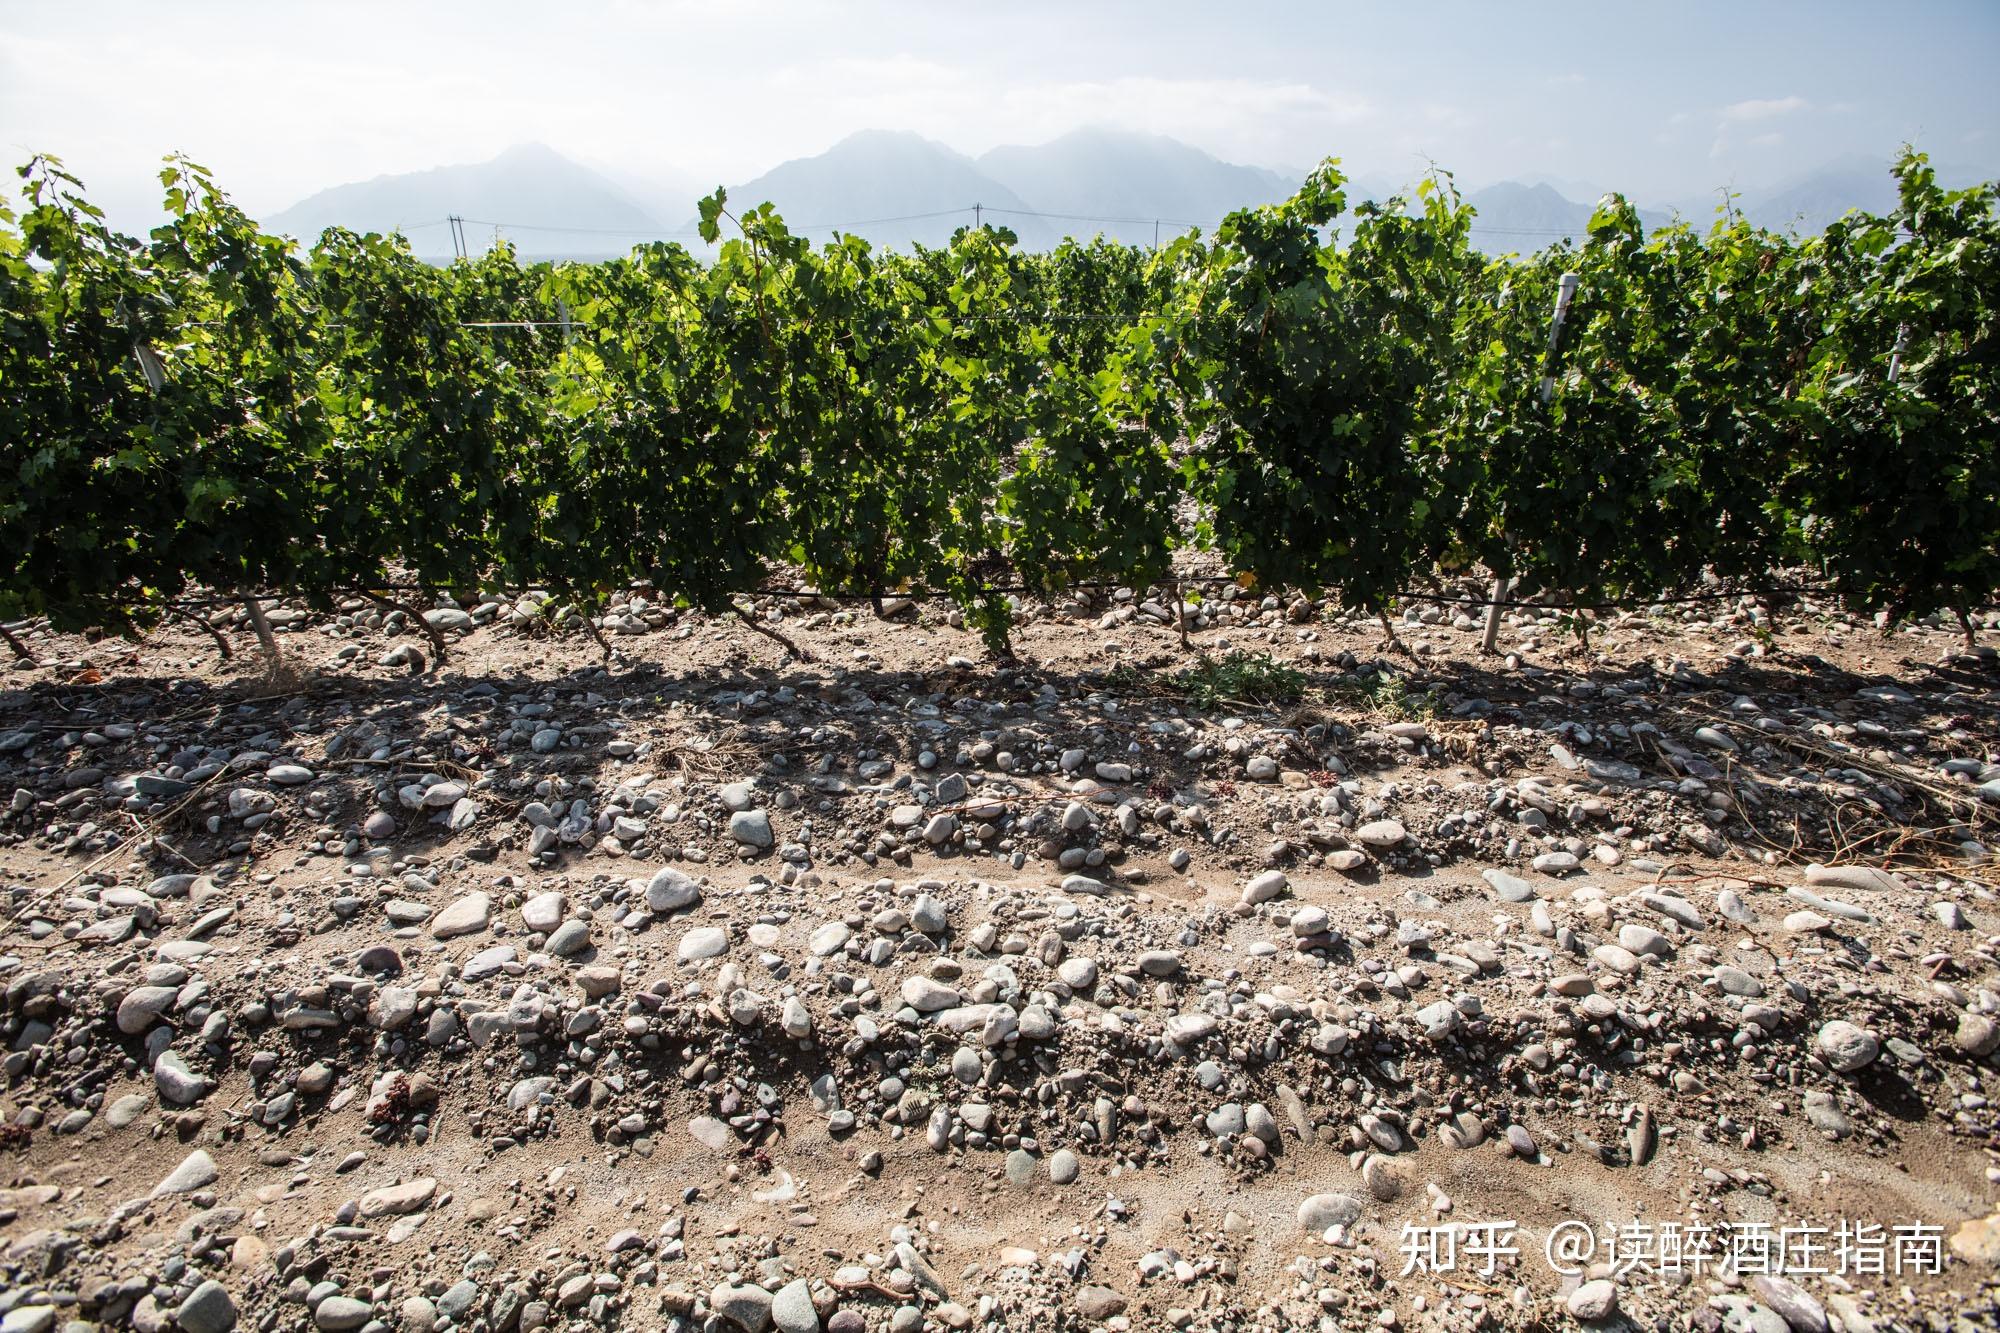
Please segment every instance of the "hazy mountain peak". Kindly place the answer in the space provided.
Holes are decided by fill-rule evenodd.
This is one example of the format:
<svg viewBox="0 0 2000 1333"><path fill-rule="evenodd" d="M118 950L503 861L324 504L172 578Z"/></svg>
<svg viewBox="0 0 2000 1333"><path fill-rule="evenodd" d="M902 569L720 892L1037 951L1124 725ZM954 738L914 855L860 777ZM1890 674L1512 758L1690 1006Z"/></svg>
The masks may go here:
<svg viewBox="0 0 2000 1333"><path fill-rule="evenodd" d="M486 165L500 167L572 167L576 165L552 147L540 141L529 141L510 145L493 158Z"/></svg>
<svg viewBox="0 0 2000 1333"><path fill-rule="evenodd" d="M1585 201L1572 200L1545 181L1530 183L1508 180L1489 185L1464 196L1476 213L1471 237L1475 246L1492 253L1537 251L1563 238L1579 244L1587 234L1589 219L1597 207L1598 197ZM1642 207L1638 211L1641 222L1649 232L1670 222L1670 213Z"/></svg>
<svg viewBox="0 0 2000 1333"><path fill-rule="evenodd" d="M822 241L835 230L854 230L881 244L944 244L956 229L973 223L975 204L997 211L988 220L1012 227L1028 246L1052 244L1055 236L1031 214L1035 209L1016 193L984 173L972 159L943 144L907 130L864 130L847 136L822 153L785 162L749 182L728 188L729 198L748 206L771 201L790 225Z"/></svg>
<svg viewBox="0 0 2000 1333"><path fill-rule="evenodd" d="M1738 202L1754 223L1777 230L1805 233L1820 231L1854 208L1880 213L1894 209L1898 196L1889 161L1852 154L1789 180L1772 189L1749 194Z"/></svg>
<svg viewBox="0 0 2000 1333"><path fill-rule="evenodd" d="M1570 203L1570 199L1547 182L1524 182L1511 180L1498 182L1478 192L1490 198L1508 198L1545 204L1555 202Z"/></svg>
<svg viewBox="0 0 2000 1333"><path fill-rule="evenodd" d="M538 253L612 253L661 230L660 224L609 180L541 143L514 144L490 160L384 176L320 191L266 220L273 229L311 241L328 227L339 226L365 232L406 231L419 254L449 254L451 244L442 220L455 213L477 227L519 228L522 248ZM614 231L622 235L584 240L592 234Z"/></svg>
<svg viewBox="0 0 2000 1333"><path fill-rule="evenodd" d="M1206 229L1237 208L1284 198L1296 187L1297 180L1266 169L1227 163L1195 147L1162 135L1094 126L1073 131L1041 145L997 147L978 158L981 169L1052 215L1062 228L1083 236L1097 232L1129 242L1148 243L1173 236L1193 225Z"/></svg>
<svg viewBox="0 0 2000 1333"><path fill-rule="evenodd" d="M991 151L998 153L1013 151L1046 151L1070 148L1143 148L1158 152L1199 157L1211 156L1199 149L1168 136L1152 132L1099 125L1087 125L1076 128L1040 145L1024 148L1020 146L1004 146Z"/></svg>
<svg viewBox="0 0 2000 1333"><path fill-rule="evenodd" d="M836 142L827 152L852 151L866 149L893 151L919 150L954 157L967 156L943 143L929 138L915 131L884 128L869 128L853 132Z"/></svg>

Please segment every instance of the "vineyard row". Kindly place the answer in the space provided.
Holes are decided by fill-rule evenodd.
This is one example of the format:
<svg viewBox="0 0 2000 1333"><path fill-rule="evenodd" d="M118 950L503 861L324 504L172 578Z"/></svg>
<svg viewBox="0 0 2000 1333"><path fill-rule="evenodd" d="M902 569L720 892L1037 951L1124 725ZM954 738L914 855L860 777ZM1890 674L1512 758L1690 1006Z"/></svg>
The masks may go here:
<svg viewBox="0 0 2000 1333"><path fill-rule="evenodd" d="M964 228L944 248L880 253L853 236L811 246L765 205L733 215L720 191L701 205L710 259L661 241L604 264L522 264L507 247L441 268L415 259L402 239L329 229L309 251L259 230L194 163L171 158L161 174L169 220L142 240L117 233L53 159L24 167L21 207L0 212L0 616L131 630L201 587L227 596L270 590L323 606L354 592L536 586L583 610L640 580L677 602L720 612L782 571L832 595L942 590L997 652L1006 645L1014 587L1044 597L1085 582L1163 583L1178 549L1202 550L1245 587L1332 594L1347 609L1375 614L1436 572L1472 570L1585 605L1775 583L1775 571L1807 565L1857 611L1965 616L2000 590L2000 439L1995 406L2000 239L1995 186L1944 190L1919 154L1898 163L1899 206L1798 238L1756 228L1727 210L1705 231L1682 223L1648 235L1631 205L1607 195L1581 243L1491 262L1470 246L1473 213L1440 178L1395 201L1351 205L1330 162L1291 197L1151 250L1098 241L1029 254L1001 227Z"/></svg>

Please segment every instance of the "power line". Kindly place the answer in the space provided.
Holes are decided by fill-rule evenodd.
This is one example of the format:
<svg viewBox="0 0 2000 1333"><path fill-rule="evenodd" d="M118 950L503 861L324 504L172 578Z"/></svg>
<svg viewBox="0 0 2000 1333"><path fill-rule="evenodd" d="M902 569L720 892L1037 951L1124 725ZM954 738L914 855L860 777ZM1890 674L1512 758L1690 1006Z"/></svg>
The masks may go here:
<svg viewBox="0 0 2000 1333"><path fill-rule="evenodd" d="M467 217L461 221L479 226L489 226L511 231L521 231L628 237L665 237L678 238L695 237L700 234L696 231L656 229L618 229L504 222Z"/></svg>
<svg viewBox="0 0 2000 1333"><path fill-rule="evenodd" d="M973 214L976 226L988 212L999 216L1117 225L1154 227L1156 244L1160 225L1213 231L1221 222L1161 216L1082 214L1046 210L1001 208L978 203L930 211L838 221L786 224L793 234L822 231L840 232L860 228ZM462 217L456 223L495 227L505 231L650 239L700 239L699 230L656 228L607 228L553 224L535 224ZM1491 224L1474 219L1468 224L1471 230L1485 234L1575 239L1587 228L1519 227ZM427 228L439 223L427 222L414 225Z"/></svg>
<svg viewBox="0 0 2000 1333"><path fill-rule="evenodd" d="M963 214L993 213L1009 216L1116 224L1145 225L1163 224L1184 227L1213 228L1217 223L1159 216L1130 217L1009 209L974 204L918 213L857 219L839 222L787 223L788 229L794 232L843 229L901 222L929 220ZM547 224L528 224L466 217L461 221L475 225L498 227L507 230L626 237L686 238L699 236L699 231L637 228L601 228Z"/></svg>
<svg viewBox="0 0 2000 1333"><path fill-rule="evenodd" d="M1469 224L1471 229L1498 234L1541 235L1560 237L1573 237L1584 233L1588 228L1580 227L1572 229L1504 227L1486 224L1475 220Z"/></svg>
<svg viewBox="0 0 2000 1333"><path fill-rule="evenodd" d="M930 212L860 220L844 223L800 224L792 230L821 230L909 221L932 219L976 211L979 206L973 205Z"/></svg>
<svg viewBox="0 0 2000 1333"><path fill-rule="evenodd" d="M1028 210L1007 209L987 206L984 211L1005 215L1062 220L1120 224L1148 225L1162 223L1186 227L1211 227L1218 224L1164 217L1128 217L1074 214Z"/></svg>
<svg viewBox="0 0 2000 1333"><path fill-rule="evenodd" d="M525 231L564 234L680 239L700 238L699 231L664 229L627 229L580 227L545 224L527 224L471 218L462 220L475 225L495 227L510 231ZM974 205L912 214L859 219L851 221L785 224L794 233L823 230L842 230L848 228L911 221L930 220L974 211Z"/></svg>
<svg viewBox="0 0 2000 1333"><path fill-rule="evenodd" d="M1178 218L1076 214L1034 210L1018 210L979 205L971 205L928 212L832 222L786 224L792 232L839 230L901 222L929 220L977 211L1008 216L1142 226L1170 226L1212 230L1221 223ZM700 239L700 232L682 229L604 228L499 221L467 217L447 217L412 223L396 223L392 230L405 233L439 227L468 224L517 231L559 234L670 239ZM1585 233L1586 228L1511 227L1474 220L1469 225L1472 230L1489 234L1573 238Z"/></svg>

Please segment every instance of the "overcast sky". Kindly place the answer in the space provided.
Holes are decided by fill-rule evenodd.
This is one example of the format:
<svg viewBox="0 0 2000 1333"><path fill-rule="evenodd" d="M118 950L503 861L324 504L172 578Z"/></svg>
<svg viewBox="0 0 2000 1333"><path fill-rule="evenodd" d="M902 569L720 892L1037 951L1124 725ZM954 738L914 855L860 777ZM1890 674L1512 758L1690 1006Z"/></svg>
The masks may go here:
<svg viewBox="0 0 2000 1333"><path fill-rule="evenodd" d="M822 3L817 0L538 0L329 0L311 5L274 0L0 0L0 148L16 163L38 149L64 156L100 200L122 212L154 199L157 158L178 149L207 164L252 213L271 212L329 184L491 156L514 142L541 141L592 165L674 186L737 182L866 127L912 129L966 152L1046 139L1087 123L1168 133L1231 160L1294 168L1337 154L1354 170L1409 178L1431 158L1472 188L1502 178L1544 178L1665 203L1700 197L1720 184L1755 190L1850 154L1883 159L1909 139L1964 175L2000 176L2000 3L1673 0L1669 3L1192 3Z"/></svg>

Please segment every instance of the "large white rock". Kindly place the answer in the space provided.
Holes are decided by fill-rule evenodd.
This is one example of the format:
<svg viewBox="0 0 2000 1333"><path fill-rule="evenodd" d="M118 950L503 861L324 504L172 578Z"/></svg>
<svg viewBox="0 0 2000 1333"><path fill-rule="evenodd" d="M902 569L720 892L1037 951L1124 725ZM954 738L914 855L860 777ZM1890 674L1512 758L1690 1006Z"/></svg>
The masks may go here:
<svg viewBox="0 0 2000 1333"><path fill-rule="evenodd" d="M1889 872L1864 866L1828 866L1813 862L1806 867L1805 876L1809 885L1830 886L1856 890L1908 890L1907 882Z"/></svg>
<svg viewBox="0 0 2000 1333"><path fill-rule="evenodd" d="M422 1177L403 1183L380 1188L364 1194L358 1204L362 1217L371 1218L412 1213L428 1205L437 1192L436 1178Z"/></svg>
<svg viewBox="0 0 2000 1333"><path fill-rule="evenodd" d="M904 1003L922 1013L936 1012L957 1006L961 998L960 991L925 975L908 977L902 984L900 993Z"/></svg>
<svg viewBox="0 0 2000 1333"><path fill-rule="evenodd" d="M758 849L768 849L774 844L775 838L768 812L762 809L737 811L729 817L728 831L732 838L739 843Z"/></svg>
<svg viewBox="0 0 2000 1333"><path fill-rule="evenodd" d="M648 909L656 914L666 914L700 904L702 900L702 891L693 879L673 867L664 867L657 871L647 885L646 896Z"/></svg>
<svg viewBox="0 0 2000 1333"><path fill-rule="evenodd" d="M1877 1037L1855 1024L1842 1020L1834 1020L1822 1026L1815 1039L1816 1050L1829 1066L1841 1074L1854 1072L1872 1063L1880 1053Z"/></svg>
<svg viewBox="0 0 2000 1333"><path fill-rule="evenodd" d="M431 921L431 932L435 938L442 940L484 931L489 925L492 905L490 896L482 891L462 896L437 914Z"/></svg>
<svg viewBox="0 0 2000 1333"><path fill-rule="evenodd" d="M1284 871L1273 869L1253 877L1244 887L1241 894L1242 903L1254 905L1274 899L1283 893L1289 884Z"/></svg>
<svg viewBox="0 0 2000 1333"><path fill-rule="evenodd" d="M522 905L521 912L524 925L531 931L546 934L552 931L562 923L567 904L563 892L551 890L531 897Z"/></svg>
<svg viewBox="0 0 2000 1333"><path fill-rule="evenodd" d="M1381 849L1394 848L1407 839L1407 831L1401 823L1392 819L1382 819L1363 824L1354 831L1355 838L1366 846Z"/></svg>
<svg viewBox="0 0 2000 1333"><path fill-rule="evenodd" d="M727 933L719 927L699 927L690 930L683 936L677 947L677 957L683 961L698 961L719 956L728 950L729 944Z"/></svg>
<svg viewBox="0 0 2000 1333"><path fill-rule="evenodd" d="M213 1183L217 1177L217 1168L209 1154L202 1150L197 1149L184 1158L178 1166L153 1189L152 1196L157 1198L165 1195L191 1193Z"/></svg>
<svg viewBox="0 0 2000 1333"><path fill-rule="evenodd" d="M1359 1219L1362 1209L1361 1201L1353 1195L1341 1193L1324 1193L1310 1196L1301 1203L1297 1211L1297 1220L1302 1230L1317 1235L1336 1225L1351 1226Z"/></svg>

